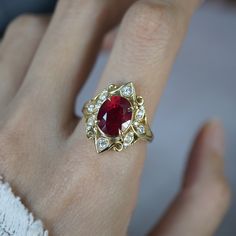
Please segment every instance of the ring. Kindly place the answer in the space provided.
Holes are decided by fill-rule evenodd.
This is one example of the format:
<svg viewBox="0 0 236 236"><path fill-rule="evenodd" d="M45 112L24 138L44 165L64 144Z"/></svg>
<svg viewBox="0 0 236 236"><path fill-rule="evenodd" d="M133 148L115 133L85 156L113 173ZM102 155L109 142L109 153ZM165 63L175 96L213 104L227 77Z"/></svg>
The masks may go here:
<svg viewBox="0 0 236 236"><path fill-rule="evenodd" d="M86 133L88 138L94 140L97 153L101 153L107 150L121 151L133 144L138 140L145 140L151 142L153 139L153 135L148 123L144 105L144 100L141 96L137 96L133 83L129 81L129 83L119 86L112 84L106 89L105 89L95 97L84 104L83 111L86 127Z"/></svg>

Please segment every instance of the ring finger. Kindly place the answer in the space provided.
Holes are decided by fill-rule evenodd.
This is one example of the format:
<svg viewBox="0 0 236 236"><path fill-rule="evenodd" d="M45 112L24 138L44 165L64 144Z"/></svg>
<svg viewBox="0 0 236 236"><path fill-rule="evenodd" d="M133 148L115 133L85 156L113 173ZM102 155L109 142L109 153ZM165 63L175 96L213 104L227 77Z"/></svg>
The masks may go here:
<svg viewBox="0 0 236 236"><path fill-rule="evenodd" d="M108 63L98 87L99 92L110 84L116 84L125 83L130 81L134 82L138 94L144 97L147 114L152 118L161 95L166 81L170 71L170 69L187 28L190 17L200 1L196 0L177 0L173 3L169 4L155 0L137 1L127 13L123 21L114 46ZM127 173L122 175L116 176L114 181L108 177L111 185L115 182L125 183L129 179L130 189L134 189L133 194L136 194L137 188L145 154L145 145L141 142L131 147L126 151L117 153L113 152L104 152L104 157L100 161L101 166L106 169L107 176L114 176L112 172ZM75 146L78 141L79 133L84 132L84 125L81 121L76 129L70 140L70 144ZM92 142L86 140L85 134L80 142L87 143L79 147L85 152L94 148ZM95 157L90 154L91 159Z"/></svg>

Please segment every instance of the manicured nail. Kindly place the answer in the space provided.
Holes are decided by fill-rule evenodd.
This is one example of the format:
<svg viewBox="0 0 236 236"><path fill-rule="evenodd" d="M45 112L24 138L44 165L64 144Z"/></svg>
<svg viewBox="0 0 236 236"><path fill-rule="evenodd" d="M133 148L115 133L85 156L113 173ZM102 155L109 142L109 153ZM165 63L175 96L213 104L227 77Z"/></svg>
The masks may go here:
<svg viewBox="0 0 236 236"><path fill-rule="evenodd" d="M205 127L205 142L209 149L213 150L215 152L220 156L223 156L224 154L224 130L222 125L220 121L218 120L212 120L208 122Z"/></svg>

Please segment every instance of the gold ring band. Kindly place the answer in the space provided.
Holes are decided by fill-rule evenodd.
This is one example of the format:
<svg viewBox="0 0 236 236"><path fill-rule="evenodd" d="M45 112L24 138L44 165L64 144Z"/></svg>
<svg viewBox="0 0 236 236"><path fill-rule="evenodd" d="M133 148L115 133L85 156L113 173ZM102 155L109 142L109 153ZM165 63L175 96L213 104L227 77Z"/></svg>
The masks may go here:
<svg viewBox="0 0 236 236"><path fill-rule="evenodd" d="M144 100L141 96L137 96L133 83L131 82L120 86L115 85L111 85L85 104L83 108L83 112L86 124L86 133L88 138L94 140L97 153L101 153L108 150L122 151L139 140L145 140L151 142L153 139L153 134L148 123L144 105Z"/></svg>

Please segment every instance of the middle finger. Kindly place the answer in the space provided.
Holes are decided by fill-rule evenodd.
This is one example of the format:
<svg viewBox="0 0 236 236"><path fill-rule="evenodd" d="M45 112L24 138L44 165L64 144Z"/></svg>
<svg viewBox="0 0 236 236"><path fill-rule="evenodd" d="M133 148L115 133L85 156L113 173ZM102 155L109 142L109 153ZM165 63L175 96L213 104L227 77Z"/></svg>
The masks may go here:
<svg viewBox="0 0 236 236"><path fill-rule="evenodd" d="M90 70L97 53L104 34L119 18L127 3L123 4L123 8L118 11L111 11L113 8L112 1L92 1L76 0L70 1L60 0L52 20L44 38L34 59L32 65L18 94L17 100L23 101L30 100L30 104L38 104L33 107L41 112L43 108L45 116L53 114L56 121L65 123L65 118L71 117L73 113L73 107L76 94L81 87Z"/></svg>

